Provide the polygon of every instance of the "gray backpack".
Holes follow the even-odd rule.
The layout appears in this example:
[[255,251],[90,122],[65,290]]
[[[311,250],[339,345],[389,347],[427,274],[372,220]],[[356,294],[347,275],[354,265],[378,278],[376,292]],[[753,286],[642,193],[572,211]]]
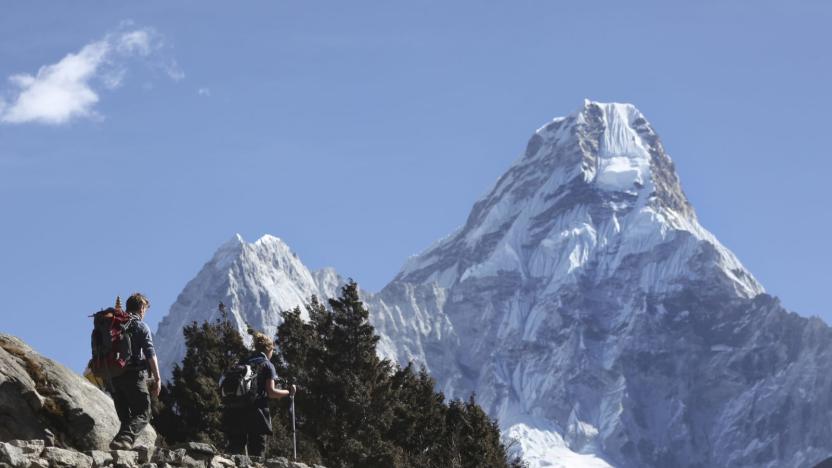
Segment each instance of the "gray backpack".
[[238,408],[252,405],[258,397],[261,392],[258,384],[259,380],[259,375],[266,361],[264,359],[262,362],[250,363],[243,361],[230,366],[221,376],[219,382],[219,386],[220,394],[223,406],[229,408]]

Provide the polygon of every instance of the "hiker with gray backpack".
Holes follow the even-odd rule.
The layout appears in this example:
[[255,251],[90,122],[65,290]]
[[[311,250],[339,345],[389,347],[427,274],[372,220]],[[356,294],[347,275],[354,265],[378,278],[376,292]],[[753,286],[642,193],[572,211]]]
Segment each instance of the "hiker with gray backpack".
[[247,358],[233,365],[223,373],[219,383],[221,397],[224,410],[223,427],[229,442],[228,452],[232,454],[245,454],[262,457],[265,452],[268,436],[272,434],[271,416],[268,403],[268,399],[280,399],[288,396],[293,398],[297,388],[293,384],[289,390],[278,389],[276,383],[278,376],[275,368],[270,360],[274,351],[274,343],[268,336],[250,329],[248,333],[253,336],[254,353]]

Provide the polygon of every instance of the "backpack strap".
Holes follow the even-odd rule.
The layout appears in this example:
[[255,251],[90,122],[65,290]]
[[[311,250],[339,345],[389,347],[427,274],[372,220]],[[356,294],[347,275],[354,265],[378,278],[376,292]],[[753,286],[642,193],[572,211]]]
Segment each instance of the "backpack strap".
[[268,361],[266,357],[262,355],[256,355],[249,358],[246,362],[251,368],[254,375],[255,383],[257,387],[257,394],[266,393],[265,386],[265,379],[261,375]]

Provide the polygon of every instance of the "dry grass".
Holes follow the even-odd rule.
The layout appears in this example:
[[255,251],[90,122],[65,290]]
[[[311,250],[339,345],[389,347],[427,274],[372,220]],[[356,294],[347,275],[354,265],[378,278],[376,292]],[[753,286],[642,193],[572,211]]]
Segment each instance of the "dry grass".
[[26,350],[13,343],[4,341],[0,341],[0,346],[7,352],[21,360],[25,365],[27,373],[34,382],[38,393],[44,396],[50,396],[56,393],[49,381],[42,365],[37,362]]
[[65,415],[64,409],[59,403],[54,400],[50,398],[45,398],[43,409],[52,417],[62,419]]

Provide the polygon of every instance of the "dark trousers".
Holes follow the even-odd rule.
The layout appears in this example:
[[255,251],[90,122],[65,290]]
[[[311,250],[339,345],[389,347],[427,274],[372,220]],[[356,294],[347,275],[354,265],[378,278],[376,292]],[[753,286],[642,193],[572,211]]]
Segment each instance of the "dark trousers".
[[246,447],[248,450],[248,456],[264,457],[266,445],[268,434],[240,433],[232,433],[228,435],[229,443],[228,450],[230,454],[245,454]]
[[228,451],[232,454],[244,454],[247,447],[249,456],[264,456],[267,442],[272,430],[269,409],[261,401],[259,405],[245,406],[238,408],[226,408],[223,415],[223,424],[229,444]]
[[115,438],[128,441],[134,443],[139,434],[149,424],[151,413],[151,402],[144,371],[129,371],[122,375],[111,379],[111,389],[116,411],[120,421],[120,429]]

